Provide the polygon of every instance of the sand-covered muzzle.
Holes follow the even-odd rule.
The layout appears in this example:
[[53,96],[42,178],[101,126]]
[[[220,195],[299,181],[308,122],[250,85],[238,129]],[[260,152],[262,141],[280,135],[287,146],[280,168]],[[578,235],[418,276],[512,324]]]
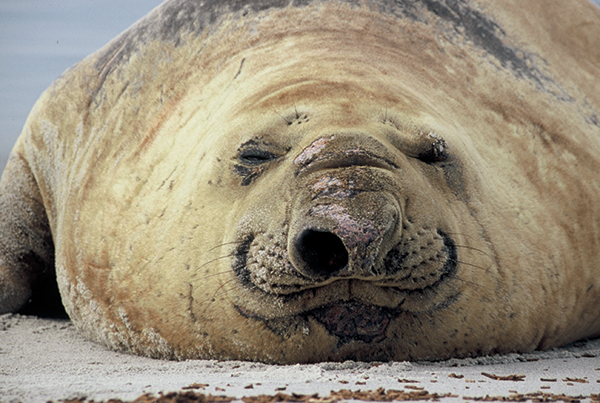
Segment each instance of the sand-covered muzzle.
[[318,137],[300,151],[293,160],[295,171],[286,224],[277,233],[261,230],[241,234],[235,255],[234,271],[243,286],[252,292],[253,297],[236,306],[243,316],[265,322],[270,328],[279,329],[289,327],[289,321],[307,323],[320,326],[343,344],[353,341],[375,343],[386,340],[391,322],[408,310],[428,310],[455,296],[439,291],[438,285],[453,279],[457,264],[456,249],[450,237],[436,230],[418,231],[407,223],[403,210],[406,194],[402,192],[402,169],[395,150],[365,133],[339,133]]
[[391,176],[398,166],[393,162],[393,155],[387,151],[383,145],[365,135],[345,134],[319,138],[306,147],[294,160],[297,170],[296,176],[302,190],[297,196],[292,210],[288,235],[288,251],[291,263],[301,274],[316,280],[323,280],[332,276],[362,278],[376,275],[385,255],[398,243],[401,235],[402,213],[398,194],[394,194],[394,181]]
[[[367,168],[365,173],[362,167],[344,171],[344,176],[336,176],[335,172],[325,173],[317,179],[319,183],[326,181],[340,185],[337,193],[319,197],[303,204],[294,210],[288,235],[288,252],[293,266],[304,275],[315,280],[327,278],[331,276],[342,277],[372,277],[378,273],[378,267],[389,250],[398,243],[401,232],[401,211],[398,203],[390,193],[358,189],[352,177],[370,176]],[[330,192],[336,185],[327,187]]]
[[310,314],[318,321],[332,334],[340,338],[342,342],[347,342],[351,340],[358,340],[370,343],[382,341],[386,337],[385,333],[393,315],[394,311],[388,308],[371,305],[367,305],[355,302],[330,305],[315,310]]

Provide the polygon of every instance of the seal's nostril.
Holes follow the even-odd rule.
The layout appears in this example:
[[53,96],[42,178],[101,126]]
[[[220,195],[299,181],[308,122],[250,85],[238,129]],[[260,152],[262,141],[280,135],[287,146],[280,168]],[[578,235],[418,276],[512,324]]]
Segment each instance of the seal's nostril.
[[323,276],[331,274],[344,268],[348,263],[348,253],[340,238],[336,234],[316,230],[306,229],[296,239],[295,246],[301,258],[306,264],[306,268],[311,274]]

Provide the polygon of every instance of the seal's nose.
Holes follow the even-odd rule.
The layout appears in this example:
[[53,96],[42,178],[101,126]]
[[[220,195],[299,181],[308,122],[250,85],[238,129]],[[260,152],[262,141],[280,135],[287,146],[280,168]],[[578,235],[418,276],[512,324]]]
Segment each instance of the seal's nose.
[[311,207],[292,221],[288,241],[288,255],[291,263],[303,275],[316,280],[337,277],[371,278],[377,274],[388,251],[399,242],[400,231],[399,226],[399,208],[393,199],[373,192],[366,192],[329,204],[318,204]]
[[304,271],[313,276],[324,277],[328,276],[341,270],[348,264],[348,253],[341,239],[333,233],[329,232],[311,229],[305,229],[297,235],[293,243],[296,250],[303,263]]
[[354,135],[346,133],[319,138],[306,147],[294,160],[300,190],[291,210],[287,249],[289,261],[302,275],[317,281],[334,278],[349,278],[374,279],[382,272],[385,255],[400,241],[402,212],[396,193],[398,187],[394,179],[396,166],[391,153],[377,139],[364,135]]

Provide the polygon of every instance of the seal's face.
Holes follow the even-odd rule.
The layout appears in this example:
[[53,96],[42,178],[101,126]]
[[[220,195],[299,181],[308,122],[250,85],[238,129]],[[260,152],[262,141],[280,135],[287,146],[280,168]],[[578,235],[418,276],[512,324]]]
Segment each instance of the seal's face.
[[[376,345],[395,338],[388,330],[403,323],[403,316],[428,313],[447,308],[458,298],[461,288],[455,235],[461,232],[444,211],[445,205],[433,206],[431,200],[449,199],[444,193],[452,194],[451,186],[445,183],[444,171],[457,169],[447,151],[445,141],[431,130],[415,129],[411,132],[396,128],[375,113],[373,121],[362,124],[359,131],[352,127],[324,128],[306,112],[299,111],[288,124],[305,125],[306,136],[294,147],[277,144],[276,140],[257,137],[240,145],[234,170],[239,176],[240,185],[249,187],[250,200],[247,212],[240,220],[235,237],[236,245],[232,267],[238,282],[246,291],[233,301],[240,314],[250,319],[262,321],[272,331],[283,334],[317,327],[337,339],[338,347],[354,342]],[[265,187],[251,188],[255,181],[271,181],[278,194],[264,192]],[[413,149],[405,149],[396,140],[403,136]],[[286,200],[286,206],[272,206],[272,199]],[[266,218],[256,218],[267,208],[274,209]]]
[[[236,188],[231,230],[223,244],[232,250],[228,259],[219,259],[220,270],[233,277],[224,281],[227,291],[216,294],[232,303],[238,320],[254,330],[240,332],[246,340],[261,346],[266,338],[274,338],[277,348],[267,353],[293,360],[434,358],[456,330],[454,315],[473,293],[464,283],[474,284],[477,297],[486,280],[473,283],[472,274],[461,269],[461,259],[467,259],[476,272],[483,272],[490,263],[486,244],[466,235],[478,232],[477,223],[469,216],[460,149],[453,150],[441,124],[436,128],[420,121],[435,121],[386,107],[386,100],[398,98],[400,87],[388,78],[365,81],[337,69],[338,78],[347,80],[341,84],[328,83],[314,71],[305,79],[298,70],[293,87],[276,81],[254,86],[244,112],[227,123],[226,139],[234,139],[218,158],[223,163],[214,181]],[[423,330],[424,320],[436,328],[434,334]],[[329,74],[327,61],[321,59],[324,75]],[[269,94],[256,100],[254,93]]]

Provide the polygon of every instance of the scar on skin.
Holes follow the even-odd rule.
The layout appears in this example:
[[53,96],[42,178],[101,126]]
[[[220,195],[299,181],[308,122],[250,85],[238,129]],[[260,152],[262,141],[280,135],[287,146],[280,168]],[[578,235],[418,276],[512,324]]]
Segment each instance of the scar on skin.
[[321,138],[315,141],[301,152],[295,160],[294,159],[294,164],[298,165],[302,165],[306,163],[312,159],[320,150],[324,148],[328,141],[333,140],[334,136],[327,138]]

